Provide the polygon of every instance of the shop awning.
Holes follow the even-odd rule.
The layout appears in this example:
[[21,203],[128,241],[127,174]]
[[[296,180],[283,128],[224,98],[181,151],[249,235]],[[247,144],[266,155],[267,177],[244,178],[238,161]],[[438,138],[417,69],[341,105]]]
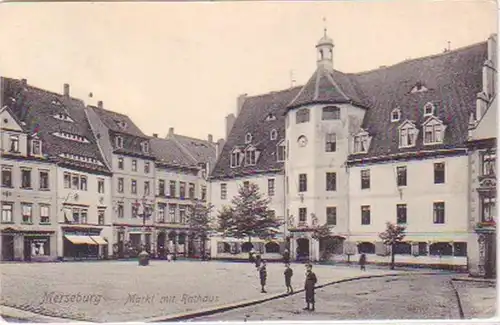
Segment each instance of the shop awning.
[[107,245],[108,243],[103,237],[99,236],[90,236],[91,239],[95,241],[98,245]]
[[66,238],[71,242],[74,244],[78,245],[80,244],[97,245],[97,243],[89,237],[91,236],[73,235],[65,235],[65,239]]

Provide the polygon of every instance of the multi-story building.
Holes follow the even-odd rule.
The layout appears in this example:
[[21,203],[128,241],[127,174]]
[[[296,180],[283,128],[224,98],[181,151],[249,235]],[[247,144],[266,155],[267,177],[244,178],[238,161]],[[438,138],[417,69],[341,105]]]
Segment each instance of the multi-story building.
[[469,158],[470,194],[469,219],[468,262],[470,274],[474,276],[495,277],[496,273],[496,259],[497,243],[496,238],[497,214],[496,202],[497,198],[496,173],[497,158],[496,153],[498,126],[497,117],[496,76],[497,66],[496,37],[489,37],[488,42],[488,57],[483,66],[483,87],[481,92],[477,95],[476,114],[471,116],[471,121],[469,131]]
[[[200,246],[188,224],[188,217],[196,203],[207,204],[208,192],[206,177],[208,165],[215,160],[216,150],[211,138],[207,141],[174,135],[171,128],[168,136],[164,139],[154,134],[150,141],[153,153],[156,159],[156,218],[154,223],[156,231],[156,246],[157,252],[167,251],[180,255],[188,256],[199,255]],[[184,145],[182,140],[190,142],[188,146]]]
[[[218,213],[225,205],[231,205],[231,201],[238,193],[239,187],[248,182],[258,184],[261,194],[271,199],[269,209],[273,210],[277,217],[284,218],[286,210],[286,202],[284,164],[286,159],[285,118],[286,105],[296,96],[300,88],[296,87],[291,89],[257,96],[251,96],[243,95],[238,98],[236,117],[233,113],[226,117],[226,141],[223,147],[219,158],[210,176],[210,202],[215,206],[211,217],[215,220]],[[253,249],[261,253],[266,258],[271,258],[279,249],[279,245],[284,243],[283,236],[278,236],[277,240],[269,241],[253,237],[251,245],[245,244],[246,240],[239,240],[232,238],[225,238],[214,236],[211,241],[211,255],[219,257],[235,257],[248,258],[247,252]],[[286,230],[283,226],[282,233]]]
[[[485,42],[427,57],[405,61],[394,65],[360,73],[343,73],[333,68],[333,42],[325,33],[317,44],[317,69],[303,87],[247,98],[231,130],[222,154],[212,174],[211,201],[220,207],[235,193],[236,184],[251,178],[260,179],[264,174],[283,173],[278,161],[284,159],[284,175],[277,185],[284,193],[280,211],[287,219],[286,236],[290,236],[290,247],[294,257],[318,259],[326,253],[336,255],[366,253],[372,261],[387,259],[388,248],[381,243],[378,234],[385,230],[386,221],[406,225],[407,234],[403,243],[396,246],[398,260],[414,263],[467,264],[468,216],[467,131],[469,116],[476,108],[476,94],[482,90],[482,69],[489,48]],[[331,236],[320,241],[312,238],[312,228],[327,223],[333,228]],[[271,109],[277,107],[286,112],[284,120],[277,112],[274,120]],[[230,184],[234,189],[229,196],[225,192]],[[254,107],[246,111],[249,100],[253,100]],[[278,133],[277,137],[272,136],[274,127]]]
[[[22,219],[39,227],[39,223],[46,224],[52,230],[55,225],[56,235],[38,243],[31,244],[33,251],[54,254],[60,259],[67,258],[96,258],[108,255],[111,248],[108,242],[111,238],[111,211],[110,202],[104,191],[110,187],[110,173],[102,157],[85,115],[85,107],[82,101],[71,97],[69,91],[69,85],[65,85],[63,94],[55,93],[28,85],[25,80],[4,79],[8,92],[4,98],[10,101],[9,106],[16,119],[28,133],[30,141],[29,154],[37,157],[36,161],[46,162],[43,170],[40,165],[31,169],[23,161],[20,172],[21,187],[32,192],[31,197],[37,201],[36,206],[30,205],[31,201],[22,197]],[[55,194],[54,199],[49,199],[47,193],[52,188]],[[27,139],[25,135],[19,146],[25,146]],[[14,170],[13,180],[17,178],[18,171]],[[27,256],[27,245],[26,239],[24,252]],[[14,204],[13,209],[19,208]]]
[[101,100],[97,106],[87,106],[86,114],[106,162],[110,167],[113,173],[111,189],[112,193],[113,227],[113,233],[114,253],[120,256],[124,251],[127,244],[134,248],[135,253],[139,251],[143,244],[148,252],[154,247],[153,239],[154,227],[153,229],[155,189],[155,170],[154,157],[151,152],[149,138],[133,122],[128,116],[104,109]]

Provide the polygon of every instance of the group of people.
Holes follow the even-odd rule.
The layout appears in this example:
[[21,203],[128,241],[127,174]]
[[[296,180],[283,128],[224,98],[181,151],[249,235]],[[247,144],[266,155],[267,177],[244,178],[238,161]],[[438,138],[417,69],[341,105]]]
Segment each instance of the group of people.
[[[317,278],[314,272],[312,272],[312,264],[308,263],[306,266],[305,281],[304,285],[306,306],[303,310],[308,310],[315,311],[315,286],[317,282]],[[262,294],[267,292],[265,289],[267,277],[267,267],[266,261],[261,258],[260,255],[256,255],[254,262],[259,274]],[[287,293],[292,293],[294,292],[293,288],[291,284],[291,280],[293,275],[293,271],[288,260],[285,264],[284,276]]]

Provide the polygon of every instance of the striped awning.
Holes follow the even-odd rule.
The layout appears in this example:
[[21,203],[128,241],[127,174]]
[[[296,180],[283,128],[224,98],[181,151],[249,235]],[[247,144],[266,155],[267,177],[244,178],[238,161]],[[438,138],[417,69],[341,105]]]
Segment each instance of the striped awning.
[[90,245],[97,245],[97,244],[90,236],[74,235],[65,235],[66,240],[67,239],[74,244],[79,245],[85,244]]
[[91,239],[95,241],[98,245],[107,245],[108,243],[103,237],[99,236],[90,236]]

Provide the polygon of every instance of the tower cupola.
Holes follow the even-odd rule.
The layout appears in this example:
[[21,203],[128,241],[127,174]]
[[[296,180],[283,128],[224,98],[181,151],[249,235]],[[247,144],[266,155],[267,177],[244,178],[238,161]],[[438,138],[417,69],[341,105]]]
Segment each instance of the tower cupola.
[[322,67],[329,70],[333,70],[333,50],[334,46],[333,41],[327,34],[327,30],[325,27],[323,37],[319,40],[316,46],[317,52],[317,63],[318,67]]

